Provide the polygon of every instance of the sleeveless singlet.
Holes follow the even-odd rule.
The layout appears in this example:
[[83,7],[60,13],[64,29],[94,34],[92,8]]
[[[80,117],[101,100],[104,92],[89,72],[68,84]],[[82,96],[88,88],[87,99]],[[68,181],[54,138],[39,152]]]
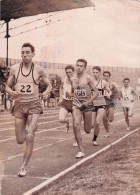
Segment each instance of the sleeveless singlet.
[[134,103],[134,99],[133,88],[132,87],[124,88],[124,86],[121,90],[122,96],[122,105],[125,107],[131,107]]
[[116,93],[116,91],[114,91],[112,85],[115,85],[116,87],[116,84],[112,82],[107,83],[109,84],[109,87],[112,93],[109,100],[108,96],[107,98],[108,93],[105,89],[104,93],[105,99],[107,105],[111,104],[112,102],[114,105],[116,98],[115,99]]
[[98,90],[99,94],[93,102],[94,106],[99,106],[106,105],[106,102],[104,96],[104,90],[105,92],[104,88],[106,81],[105,81],[101,79],[97,82],[94,78],[94,83],[96,87]]
[[71,83],[68,82],[67,78],[64,79],[63,88],[63,99],[67,100],[71,100],[73,99],[66,94],[69,93],[69,95],[72,91]]
[[15,101],[20,102],[26,102],[24,103],[32,101],[40,99],[39,98],[39,84],[37,83],[40,75],[38,73],[35,68],[34,64],[32,62],[31,68],[28,74],[26,75],[23,74],[22,69],[23,64],[21,63],[19,67],[19,69],[17,69],[15,76],[16,79],[15,90],[19,92],[18,96],[15,100]]
[[74,91],[74,97],[78,99],[80,101],[88,101],[91,97],[91,89],[89,85],[87,83],[86,76],[88,74],[85,74],[85,76],[80,80],[80,84],[79,81],[79,79],[77,79],[76,74],[73,78],[73,79],[74,87],[73,85]]

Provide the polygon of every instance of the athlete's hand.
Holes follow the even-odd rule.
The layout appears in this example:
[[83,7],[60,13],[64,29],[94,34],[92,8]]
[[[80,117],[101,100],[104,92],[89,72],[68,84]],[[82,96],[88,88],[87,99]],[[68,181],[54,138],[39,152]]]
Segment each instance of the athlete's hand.
[[45,101],[48,99],[49,95],[48,93],[43,93],[43,95],[42,99]]
[[13,91],[13,89],[10,93],[10,94],[12,97],[13,98],[17,98],[17,97],[19,93],[17,91]]
[[57,105],[57,106],[61,106],[62,102],[62,100],[58,102]]
[[70,93],[66,92],[66,97],[71,99],[72,95]]
[[106,96],[109,100],[111,97],[111,95],[106,95]]

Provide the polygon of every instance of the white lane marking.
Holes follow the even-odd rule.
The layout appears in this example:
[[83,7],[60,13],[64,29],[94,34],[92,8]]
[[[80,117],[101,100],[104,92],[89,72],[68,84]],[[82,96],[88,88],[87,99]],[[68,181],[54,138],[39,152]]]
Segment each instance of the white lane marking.
[[[42,177],[34,176],[32,177],[27,175],[26,178],[34,179],[47,180],[51,178],[46,177]],[[8,177],[9,179],[9,177],[18,178],[18,176],[16,175],[7,175],[3,174],[5,175],[0,175],[0,178]]]
[[84,163],[93,158],[102,153],[110,148],[111,148],[111,146],[115,145],[120,142],[127,137],[132,134],[138,131],[139,129],[140,131],[140,127],[138,127],[138,128],[129,133],[124,136],[120,138],[116,141],[106,146],[100,150],[85,158],[76,163],[70,167],[61,172],[54,176],[42,183],[28,191],[23,194],[24,195],[31,195],[36,192],[40,190],[44,187],[60,178],[65,175],[71,171],[72,171]]
[[[37,151],[46,147],[48,147],[60,142],[71,139],[72,137],[73,139],[73,134],[71,137],[70,135],[68,139],[67,137],[57,141],[54,143],[48,144],[37,148],[33,150],[34,151],[32,152]],[[9,157],[6,159],[4,159],[4,161],[8,160],[12,160],[14,158],[21,156],[23,156],[23,153],[20,153],[20,154],[13,156]],[[124,121],[124,119],[120,120],[113,123],[118,123]],[[135,115],[134,117],[138,116],[139,115]],[[43,132],[47,131],[49,130],[45,130]],[[81,134],[86,134],[84,132]],[[51,128],[54,129],[56,128]],[[40,133],[39,131],[38,133]]]
[[[47,144],[45,145],[34,149],[33,152],[36,151],[41,150],[39,149],[44,149],[45,147],[49,147],[56,144],[57,143],[67,140],[67,138],[65,138],[60,140],[59,140],[50,144]],[[23,153],[21,153],[19,154],[14,156],[8,157],[8,158],[3,160],[3,161],[10,160],[11,160],[18,157],[23,156]]]

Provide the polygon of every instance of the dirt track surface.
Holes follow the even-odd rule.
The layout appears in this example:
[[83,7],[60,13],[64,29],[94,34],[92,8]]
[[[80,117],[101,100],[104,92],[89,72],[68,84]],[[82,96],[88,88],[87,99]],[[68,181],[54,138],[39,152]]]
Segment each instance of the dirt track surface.
[[73,171],[49,186],[37,195],[94,195],[92,194],[101,195],[140,195],[140,129],[139,131],[131,135],[116,145],[111,147],[110,149],[91,160],[86,163],[77,169]]

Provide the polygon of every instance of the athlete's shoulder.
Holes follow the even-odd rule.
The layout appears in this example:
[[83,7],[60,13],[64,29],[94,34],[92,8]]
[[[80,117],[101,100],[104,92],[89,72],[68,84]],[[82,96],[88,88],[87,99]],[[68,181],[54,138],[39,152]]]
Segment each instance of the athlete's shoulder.
[[44,70],[44,68],[37,64],[34,64],[34,68],[38,73],[41,77],[42,75],[46,74]]
[[90,75],[86,73],[85,72],[85,76],[87,80],[93,80],[93,77]]
[[11,71],[9,72],[14,74],[18,69],[19,71],[20,63],[18,63],[13,65],[12,65],[10,70]]
[[103,87],[108,87],[109,85],[110,84],[106,81],[102,79],[101,80]]

